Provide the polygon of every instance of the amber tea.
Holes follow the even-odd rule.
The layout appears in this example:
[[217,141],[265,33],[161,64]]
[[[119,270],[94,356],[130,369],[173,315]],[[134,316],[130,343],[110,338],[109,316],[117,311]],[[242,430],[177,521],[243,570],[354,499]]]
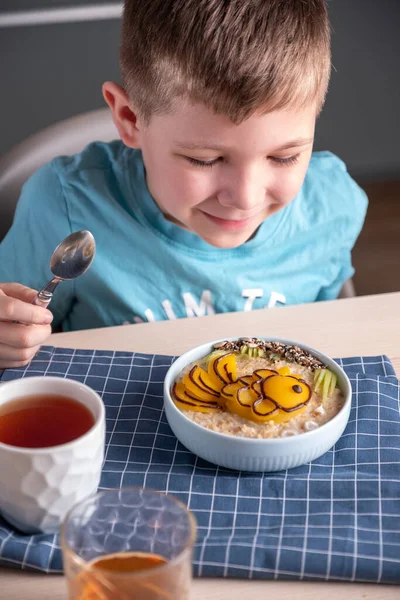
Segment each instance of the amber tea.
[[[140,600],[179,600],[180,591],[173,589],[171,595],[171,576],[167,572],[161,575],[139,578],[129,578],[130,574],[134,575],[167,564],[167,560],[159,555],[141,552],[120,552],[100,557],[91,562],[79,575],[77,579],[73,596],[73,600],[113,600],[117,597],[121,600],[133,598],[140,598]],[[120,575],[126,575],[127,579],[121,579]]]
[[45,448],[60,445],[75,440],[88,432],[95,423],[95,419],[91,411],[83,404],[69,397],[42,394],[21,397],[0,405],[0,442],[10,445],[23,448]]
[[97,559],[90,564],[92,569],[99,569],[116,572],[134,572],[157,567],[163,564],[166,564],[167,560],[159,555],[141,552],[118,552],[120,553],[111,554],[103,556]]
[[196,532],[196,522],[187,507],[171,496],[162,492],[138,487],[104,490],[74,506],[66,518],[61,531],[61,540],[63,551],[63,563],[69,591],[69,600],[189,600],[192,571],[192,550]]

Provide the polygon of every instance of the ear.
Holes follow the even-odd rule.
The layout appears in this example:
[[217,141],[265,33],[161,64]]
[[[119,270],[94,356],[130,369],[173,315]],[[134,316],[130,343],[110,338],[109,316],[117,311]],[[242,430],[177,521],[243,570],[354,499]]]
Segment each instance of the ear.
[[137,113],[132,107],[128,97],[122,87],[115,83],[111,82],[105,82],[102,87],[103,96],[111,111],[113,120],[118,130],[121,139],[127,147],[136,148],[140,148],[140,132]]

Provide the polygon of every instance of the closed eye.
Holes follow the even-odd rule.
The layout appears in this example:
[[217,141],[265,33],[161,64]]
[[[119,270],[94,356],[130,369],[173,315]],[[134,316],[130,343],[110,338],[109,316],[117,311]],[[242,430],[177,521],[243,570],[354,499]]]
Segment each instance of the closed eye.
[[287,166],[297,163],[299,159],[300,155],[300,153],[296,153],[298,154],[285,158],[269,156],[271,157],[267,157],[274,162],[275,162],[280,165]]
[[[222,160],[222,157],[217,157],[219,158],[209,161],[205,161],[193,158],[194,157],[185,156],[184,158],[191,164],[198,167],[211,167],[215,165]],[[279,165],[288,166],[297,163],[300,157],[300,153],[296,153],[298,154],[286,158],[280,157],[276,157],[270,156],[268,158]]]
[[187,156],[185,158],[189,163],[194,165],[198,167],[211,167],[218,163],[221,159],[222,158],[218,158],[211,161],[204,161],[200,160]]

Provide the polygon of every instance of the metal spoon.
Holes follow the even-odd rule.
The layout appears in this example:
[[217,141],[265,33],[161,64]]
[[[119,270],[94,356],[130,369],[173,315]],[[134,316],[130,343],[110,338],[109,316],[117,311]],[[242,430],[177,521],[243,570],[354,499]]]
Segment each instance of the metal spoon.
[[50,268],[54,277],[45,287],[41,289],[33,301],[33,304],[45,307],[49,304],[53,296],[54,290],[61,281],[74,279],[82,275],[88,270],[92,263],[95,256],[96,247],[93,235],[88,230],[83,230],[72,233],[68,236],[57,246],[52,255],[50,262]]

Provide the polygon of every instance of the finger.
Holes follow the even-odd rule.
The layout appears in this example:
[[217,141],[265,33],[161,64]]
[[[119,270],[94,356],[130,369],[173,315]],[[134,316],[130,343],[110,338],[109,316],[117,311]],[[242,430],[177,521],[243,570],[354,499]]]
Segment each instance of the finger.
[[23,367],[29,364],[30,360],[29,361],[21,362],[16,361],[10,363],[9,361],[3,364],[0,360],[0,371],[3,371],[9,369],[13,369]]
[[23,324],[7,322],[0,322],[0,335],[1,345],[10,346],[14,348],[31,348],[44,343],[51,333],[51,327],[48,325],[23,325]]
[[0,288],[4,293],[6,295],[29,303],[33,301],[38,291],[18,283],[1,283]]
[[27,324],[49,324],[53,319],[53,315],[49,310],[3,294],[0,294],[0,320],[5,321],[16,321]]
[[27,349],[28,348],[20,349],[0,345],[0,369],[14,368],[26,365],[32,360],[39,350],[40,346],[35,347]]

